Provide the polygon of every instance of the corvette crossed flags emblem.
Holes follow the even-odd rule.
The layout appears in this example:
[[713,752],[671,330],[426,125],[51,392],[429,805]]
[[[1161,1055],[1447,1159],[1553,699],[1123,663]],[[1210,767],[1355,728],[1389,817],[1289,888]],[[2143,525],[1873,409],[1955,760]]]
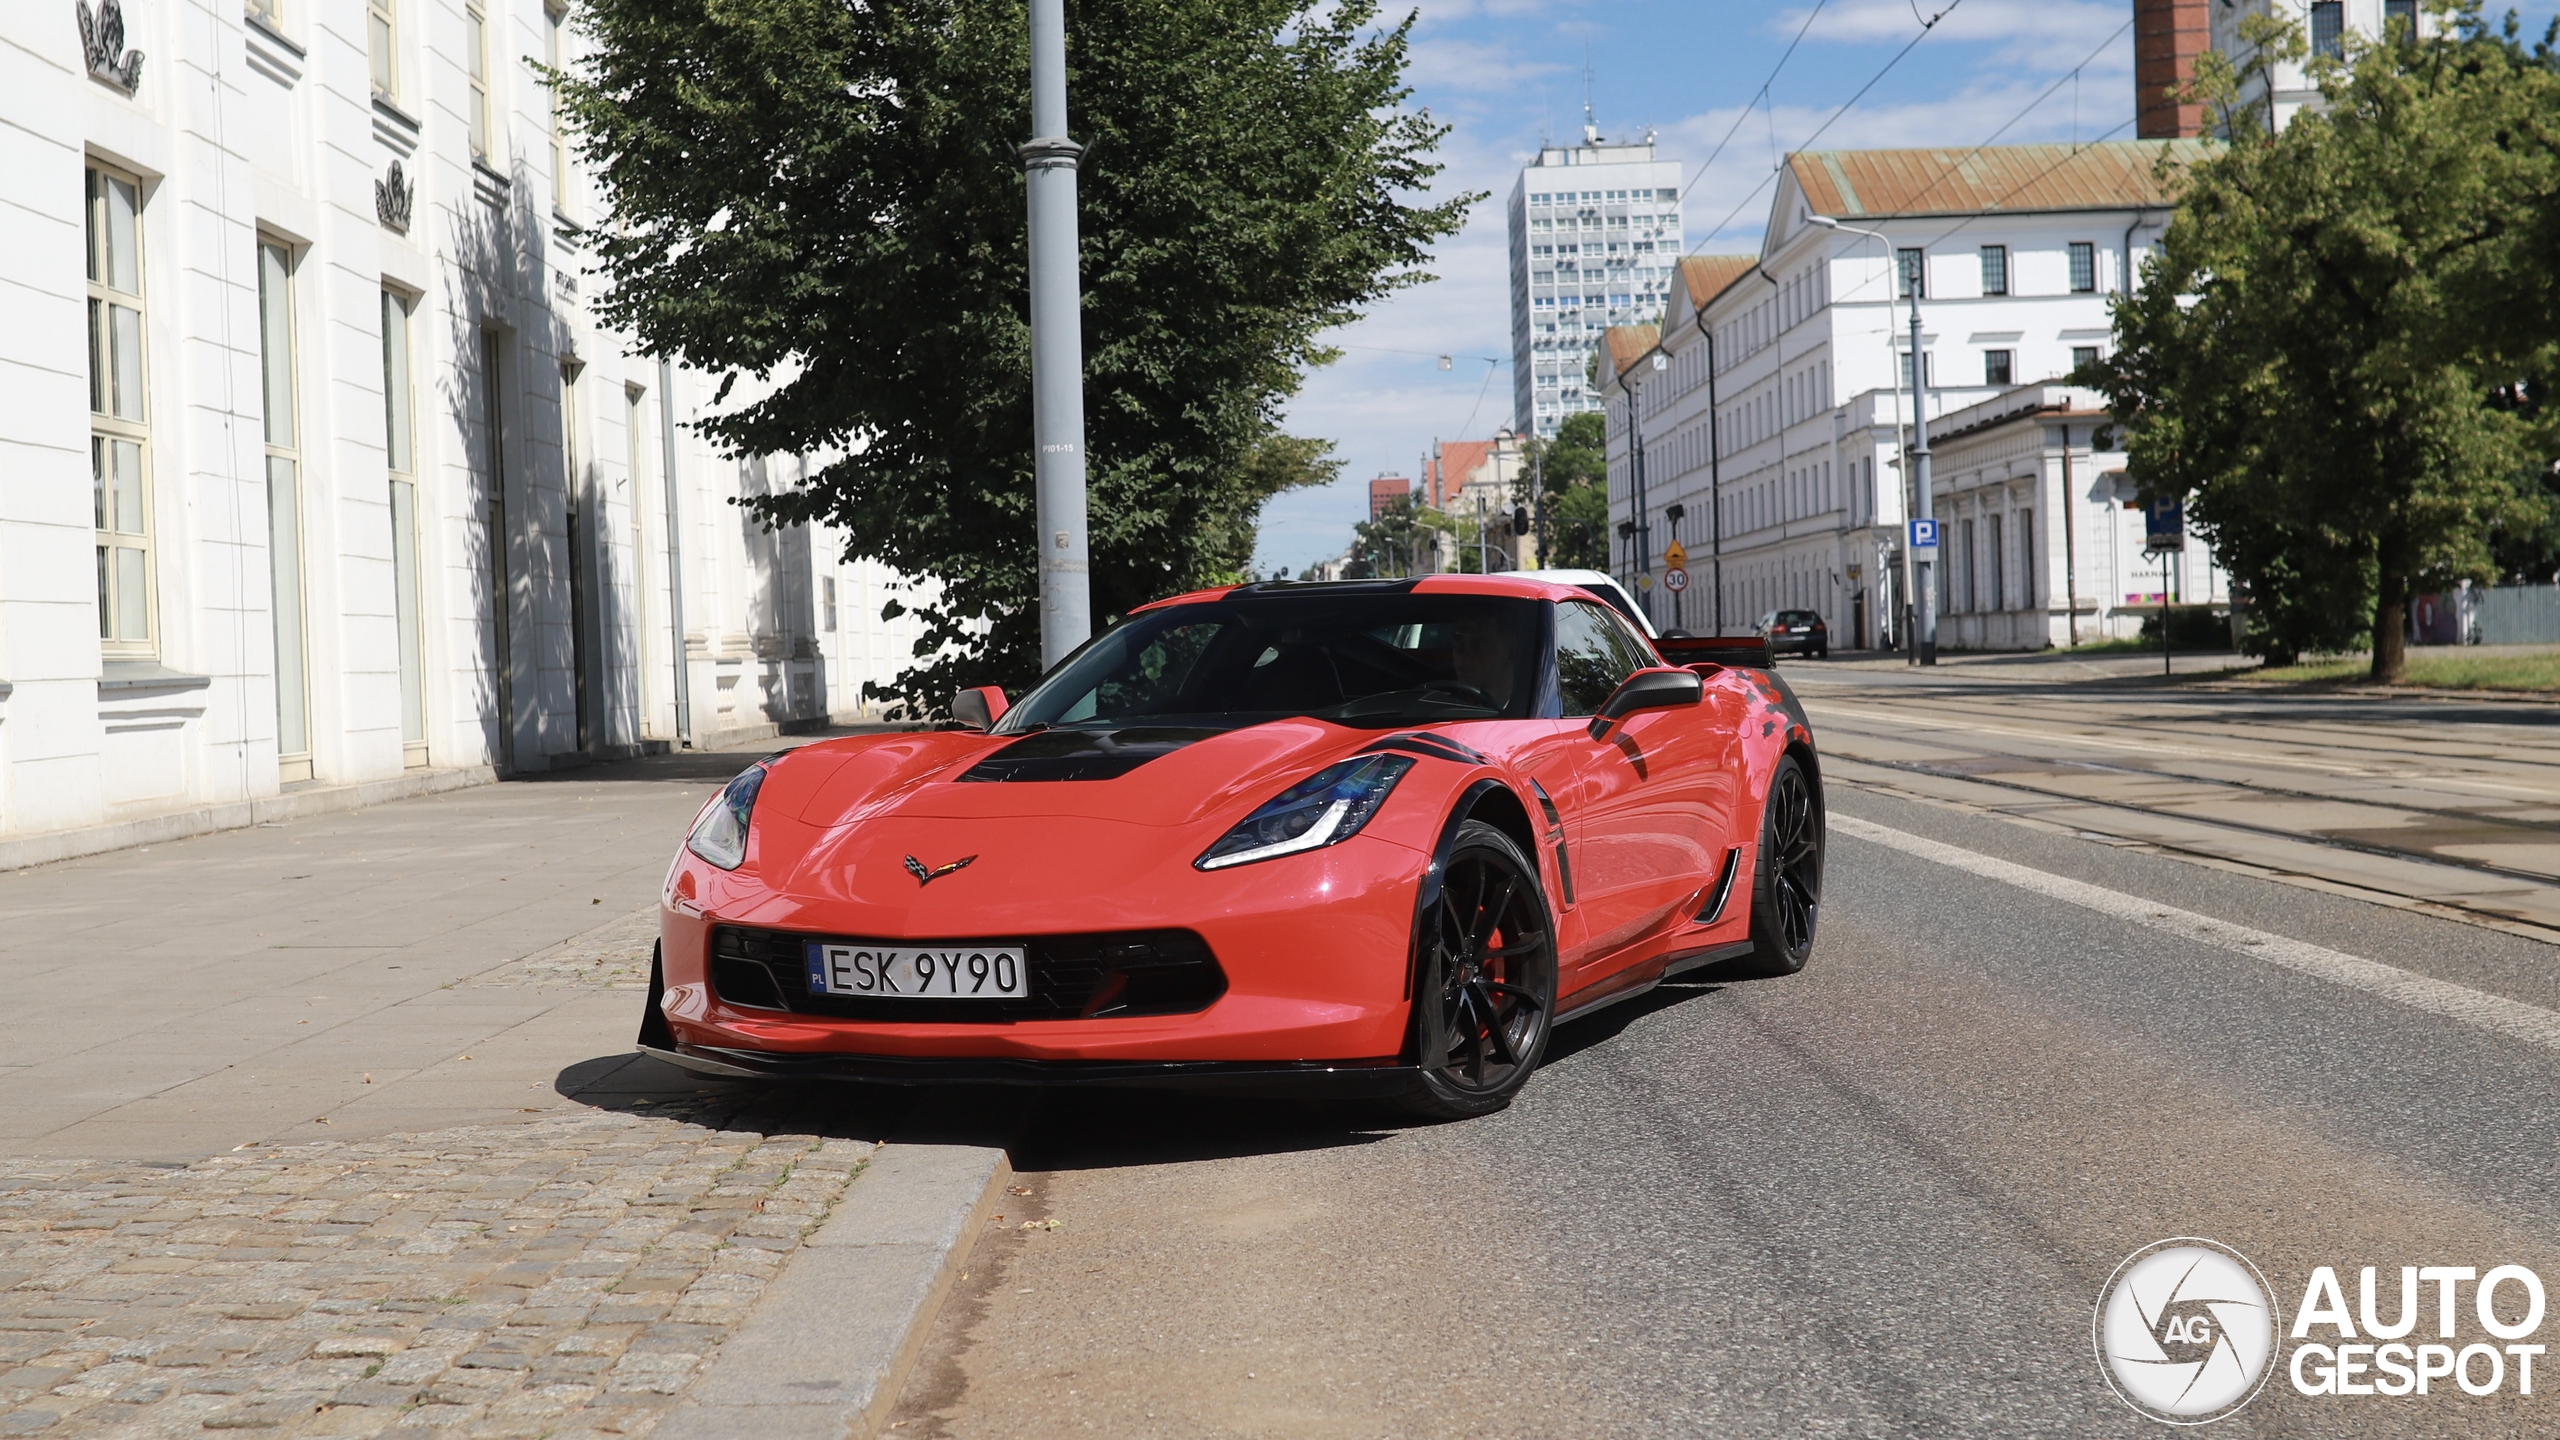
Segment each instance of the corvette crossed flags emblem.
[[911,854],[904,857],[905,868],[916,878],[920,886],[927,885],[933,880],[951,874],[972,864],[977,856],[971,855],[935,868],[929,868]]

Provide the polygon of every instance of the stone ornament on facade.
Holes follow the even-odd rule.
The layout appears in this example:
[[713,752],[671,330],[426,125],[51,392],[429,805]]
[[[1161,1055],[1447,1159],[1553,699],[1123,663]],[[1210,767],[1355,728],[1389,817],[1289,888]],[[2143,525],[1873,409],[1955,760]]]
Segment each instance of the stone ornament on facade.
[[414,189],[406,176],[399,160],[393,159],[386,174],[375,182],[376,211],[379,223],[396,233],[407,235],[412,217]]
[[141,51],[125,49],[125,26],[119,0],[103,0],[94,15],[88,0],[75,0],[88,68],[93,76],[117,87],[130,96],[137,90],[144,57]]

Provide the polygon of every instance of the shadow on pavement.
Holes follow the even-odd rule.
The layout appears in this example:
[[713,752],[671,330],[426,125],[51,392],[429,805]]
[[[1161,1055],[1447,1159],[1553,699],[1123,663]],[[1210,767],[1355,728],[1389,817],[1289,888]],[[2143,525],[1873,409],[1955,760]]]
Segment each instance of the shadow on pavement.
[[[1211,1092],[1091,1087],[877,1086],[835,1081],[749,1081],[701,1076],[649,1056],[631,1053],[596,1057],[565,1067],[555,1078],[555,1091],[569,1101],[600,1110],[654,1116],[721,1129],[879,1140],[895,1132],[902,1143],[1004,1144],[1018,1169],[1048,1171],[1172,1164],[1369,1145],[1421,1124],[1386,1100],[1260,1097]],[[1717,992],[1725,985],[1683,979],[1557,1029],[1543,1063],[1551,1065],[1611,1041],[1639,1019]]]
[[1410,1123],[1384,1102],[1264,1099],[1164,1091],[1062,1090],[1046,1092],[1012,1150],[1017,1169],[1051,1171],[1181,1163],[1364,1145],[1385,1139]]
[[1642,995],[1557,1027],[1550,1039],[1541,1067],[1550,1066],[1613,1040],[1636,1021],[1723,989],[1723,983],[1698,983],[1693,975],[1662,983]]

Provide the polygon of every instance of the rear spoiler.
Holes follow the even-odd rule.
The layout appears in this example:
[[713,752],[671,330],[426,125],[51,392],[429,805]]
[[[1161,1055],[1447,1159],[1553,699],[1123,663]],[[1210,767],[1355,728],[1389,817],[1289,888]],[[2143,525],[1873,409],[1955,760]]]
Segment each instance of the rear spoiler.
[[1713,637],[1664,637],[1654,640],[1655,647],[1668,664],[1684,666],[1701,663],[1711,663],[1732,668],[1772,669],[1772,660],[1768,639],[1759,635]]

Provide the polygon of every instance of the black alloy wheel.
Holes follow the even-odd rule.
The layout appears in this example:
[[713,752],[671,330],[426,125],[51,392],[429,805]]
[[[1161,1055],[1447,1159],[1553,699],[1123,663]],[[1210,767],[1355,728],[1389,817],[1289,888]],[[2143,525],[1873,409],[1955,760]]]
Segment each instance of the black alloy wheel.
[[1430,1118],[1458,1120],[1490,1113],[1507,1106],[1541,1061],[1552,1023],[1558,976],[1553,928],[1536,868],[1499,828],[1471,819],[1460,826],[1440,881],[1438,897],[1418,919],[1415,1026],[1420,1085],[1405,1101],[1407,1111]]
[[1820,798],[1794,755],[1782,756],[1772,774],[1762,820],[1752,894],[1750,932],[1753,951],[1738,967],[1745,974],[1781,977],[1799,972],[1810,957],[1818,923],[1827,823]]

